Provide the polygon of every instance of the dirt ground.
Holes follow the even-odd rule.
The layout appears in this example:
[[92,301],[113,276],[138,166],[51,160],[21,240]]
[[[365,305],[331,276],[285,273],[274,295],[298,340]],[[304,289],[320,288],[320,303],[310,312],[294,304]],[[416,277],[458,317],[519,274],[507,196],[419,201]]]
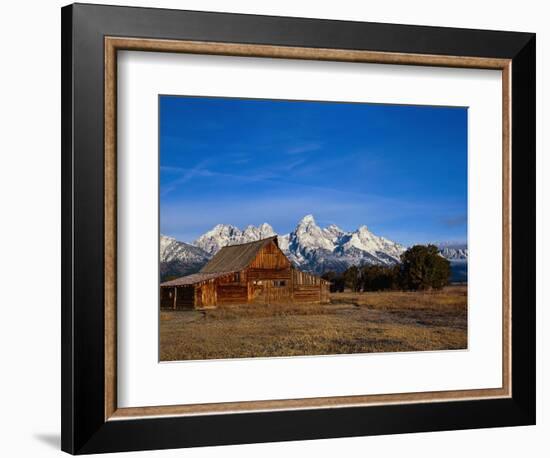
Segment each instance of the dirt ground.
[[161,361],[311,355],[463,349],[467,348],[467,286],[450,286],[441,291],[433,292],[407,292],[337,293],[331,294],[331,303],[324,305],[237,306],[201,311],[162,311],[160,325]]

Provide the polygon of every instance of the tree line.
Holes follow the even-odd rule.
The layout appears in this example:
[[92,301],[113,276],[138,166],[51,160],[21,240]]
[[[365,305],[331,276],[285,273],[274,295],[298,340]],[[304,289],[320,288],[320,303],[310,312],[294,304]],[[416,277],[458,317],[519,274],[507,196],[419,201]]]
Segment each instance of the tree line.
[[434,245],[416,245],[406,250],[401,256],[400,263],[392,266],[366,265],[362,266],[352,266],[340,273],[331,271],[323,274],[321,277],[331,282],[330,292],[343,292],[346,288],[355,292],[366,291],[397,290],[417,290],[440,289],[449,284],[451,270],[449,261],[439,254],[439,249]]

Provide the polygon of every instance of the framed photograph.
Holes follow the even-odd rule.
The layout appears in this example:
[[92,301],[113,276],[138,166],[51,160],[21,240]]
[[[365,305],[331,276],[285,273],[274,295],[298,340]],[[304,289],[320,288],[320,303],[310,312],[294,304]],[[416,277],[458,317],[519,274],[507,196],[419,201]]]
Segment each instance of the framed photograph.
[[62,449],[77,454],[535,424],[535,34],[77,4],[62,8]]

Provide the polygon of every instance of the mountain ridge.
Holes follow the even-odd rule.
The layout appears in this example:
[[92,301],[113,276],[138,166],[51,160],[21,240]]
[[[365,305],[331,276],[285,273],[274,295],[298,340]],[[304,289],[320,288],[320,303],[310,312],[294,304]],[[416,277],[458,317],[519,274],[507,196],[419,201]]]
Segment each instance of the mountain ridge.
[[[161,235],[160,248],[161,277],[184,275],[196,272],[224,246],[250,242],[277,235],[279,246],[292,263],[302,270],[319,275],[330,270],[341,272],[353,265],[394,265],[400,261],[400,255],[406,250],[405,246],[381,236],[376,235],[363,225],[353,231],[346,231],[334,224],[324,227],[318,226],[313,215],[306,215],[298,223],[293,231],[284,235],[277,234],[270,224],[264,223],[258,226],[248,225],[244,230],[229,224],[218,224],[191,243],[180,242],[172,237]],[[450,260],[452,265],[460,271],[459,277],[463,278],[467,264],[468,252],[466,244],[448,243],[435,243],[440,250],[441,255]]]

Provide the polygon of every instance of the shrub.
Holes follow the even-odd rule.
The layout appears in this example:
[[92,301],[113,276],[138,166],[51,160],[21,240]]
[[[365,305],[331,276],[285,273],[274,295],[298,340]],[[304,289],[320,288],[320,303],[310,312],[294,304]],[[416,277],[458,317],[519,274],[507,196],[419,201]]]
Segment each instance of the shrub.
[[401,255],[401,262],[400,275],[402,286],[407,289],[415,290],[436,289],[441,289],[449,283],[450,273],[450,262],[440,254],[438,248],[434,245],[415,245]]

